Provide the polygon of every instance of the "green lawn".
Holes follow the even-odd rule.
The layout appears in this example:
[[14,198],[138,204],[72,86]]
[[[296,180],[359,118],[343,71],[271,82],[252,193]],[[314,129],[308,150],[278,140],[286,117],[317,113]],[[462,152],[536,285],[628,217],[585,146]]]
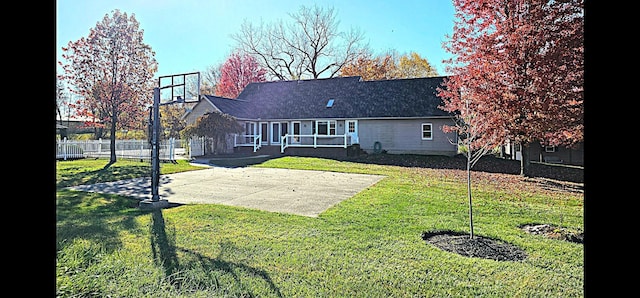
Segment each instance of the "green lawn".
[[[529,223],[546,223],[583,231],[583,194],[543,190],[525,182],[516,175],[474,173],[474,231],[476,235],[491,237],[516,245],[529,255],[524,261],[510,262],[464,257],[427,244],[419,237],[426,230],[449,230],[468,232],[468,209],[464,171],[376,165],[315,158],[281,157],[256,166],[382,174],[388,177],[373,186],[331,208],[316,218],[274,213],[220,205],[187,205],[156,211],[143,211],[136,208],[138,201],[120,196],[68,191],[65,186],[116,180],[150,175],[149,163],[121,160],[105,169],[108,160],[57,161],[57,232],[56,281],[57,295],[65,297],[228,297],[580,297],[584,296],[584,245],[525,233],[518,226]],[[161,174],[202,169],[181,161],[177,164],[161,163]]]

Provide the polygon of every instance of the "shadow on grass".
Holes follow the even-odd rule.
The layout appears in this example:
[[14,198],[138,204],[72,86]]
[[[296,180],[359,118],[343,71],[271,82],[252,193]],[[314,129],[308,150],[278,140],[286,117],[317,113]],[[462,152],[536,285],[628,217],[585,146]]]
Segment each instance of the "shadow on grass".
[[58,249],[62,249],[63,243],[73,243],[75,239],[85,239],[99,244],[108,251],[113,251],[122,246],[119,235],[120,230],[135,230],[138,225],[134,219],[143,213],[135,208],[139,201],[121,196],[81,192],[60,189],[57,193],[56,220],[56,234]]
[[130,179],[140,177],[151,176],[151,167],[148,165],[134,166],[130,165],[124,166],[117,166],[117,164],[106,166],[98,170],[82,172],[72,172],[69,176],[60,177],[55,186],[59,189],[66,187],[72,186],[89,184]]
[[[230,293],[242,297],[256,297],[244,284],[240,274],[245,273],[250,276],[255,276],[267,283],[269,289],[275,297],[282,297],[279,288],[274,284],[269,275],[265,271],[240,263],[225,261],[223,256],[228,252],[238,251],[231,243],[222,243],[220,255],[216,258],[210,258],[192,250],[181,248],[176,248],[175,241],[176,232],[175,228],[167,225],[162,214],[162,210],[153,210],[151,226],[151,250],[156,264],[163,266],[166,275],[170,278],[169,282],[175,287],[187,291],[198,289],[214,289],[225,293],[230,289],[237,293]],[[189,276],[184,276],[182,269],[187,270],[185,274],[190,274],[188,270],[193,269],[194,265],[189,259],[195,259],[200,267],[205,273],[205,280],[198,280],[198,274],[194,273]],[[220,272],[231,276],[235,284],[229,285],[222,285],[218,276],[210,276],[216,272]],[[177,255],[177,249],[186,254],[184,264],[180,265]]]
[[176,253],[175,244],[175,227],[167,232],[167,228],[165,222],[161,209],[151,210],[151,237],[150,241],[153,258],[157,265],[163,266],[166,276],[172,276],[179,264]]
[[279,157],[280,156],[266,155],[259,155],[243,154],[236,153],[232,154],[221,154],[206,156],[199,159],[206,160],[208,165],[211,165],[219,167],[232,168],[246,167],[252,165],[264,163],[265,161]]

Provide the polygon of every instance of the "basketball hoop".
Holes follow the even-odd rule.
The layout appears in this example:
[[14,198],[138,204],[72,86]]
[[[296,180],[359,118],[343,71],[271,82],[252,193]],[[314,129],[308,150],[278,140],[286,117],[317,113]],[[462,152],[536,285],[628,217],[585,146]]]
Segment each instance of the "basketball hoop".
[[[155,209],[160,208],[164,208],[168,206],[168,200],[161,200],[158,192],[160,171],[159,160],[159,148],[160,106],[181,102],[195,102],[199,101],[200,91],[200,72],[194,72],[192,73],[176,74],[174,75],[160,76],[158,80],[158,87],[154,88],[153,93],[153,106],[150,115],[150,123],[152,127],[151,147],[152,180],[151,178],[151,199],[146,199],[140,202],[139,207]],[[169,92],[168,100],[161,102],[161,91],[167,89]],[[163,85],[163,79],[166,83]]]

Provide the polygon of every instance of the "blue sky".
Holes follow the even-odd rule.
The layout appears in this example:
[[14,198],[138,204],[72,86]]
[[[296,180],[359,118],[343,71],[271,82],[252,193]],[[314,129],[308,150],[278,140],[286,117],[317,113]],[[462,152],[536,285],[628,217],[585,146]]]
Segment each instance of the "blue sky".
[[93,0],[58,0],[56,6],[56,60],[61,61],[62,47],[89,34],[89,30],[116,8],[135,16],[144,32],[144,41],[155,51],[158,64],[157,76],[203,71],[209,66],[223,63],[233,49],[235,42],[230,36],[238,30],[245,19],[257,25],[261,20],[267,23],[278,20],[289,21],[288,13],[296,12],[301,5],[312,6],[334,7],[340,22],[339,29],[346,31],[352,26],[362,30],[371,49],[376,54],[395,48],[400,54],[415,51],[435,67],[440,75],[446,75],[442,61],[452,56],[442,48],[442,43],[453,31],[454,9],[451,0],[399,0],[395,1],[335,0],[314,1],[286,0]]

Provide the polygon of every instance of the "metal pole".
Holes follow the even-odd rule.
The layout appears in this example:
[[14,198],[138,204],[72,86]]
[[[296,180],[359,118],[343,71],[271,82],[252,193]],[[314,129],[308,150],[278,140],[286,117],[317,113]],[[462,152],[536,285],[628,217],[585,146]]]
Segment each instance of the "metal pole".
[[158,191],[160,170],[159,167],[159,133],[160,119],[159,115],[160,95],[160,88],[154,88],[153,93],[154,99],[153,108],[152,115],[153,113],[152,132],[152,149],[151,153],[152,173],[151,189],[152,193],[152,201],[156,202],[160,199]]

